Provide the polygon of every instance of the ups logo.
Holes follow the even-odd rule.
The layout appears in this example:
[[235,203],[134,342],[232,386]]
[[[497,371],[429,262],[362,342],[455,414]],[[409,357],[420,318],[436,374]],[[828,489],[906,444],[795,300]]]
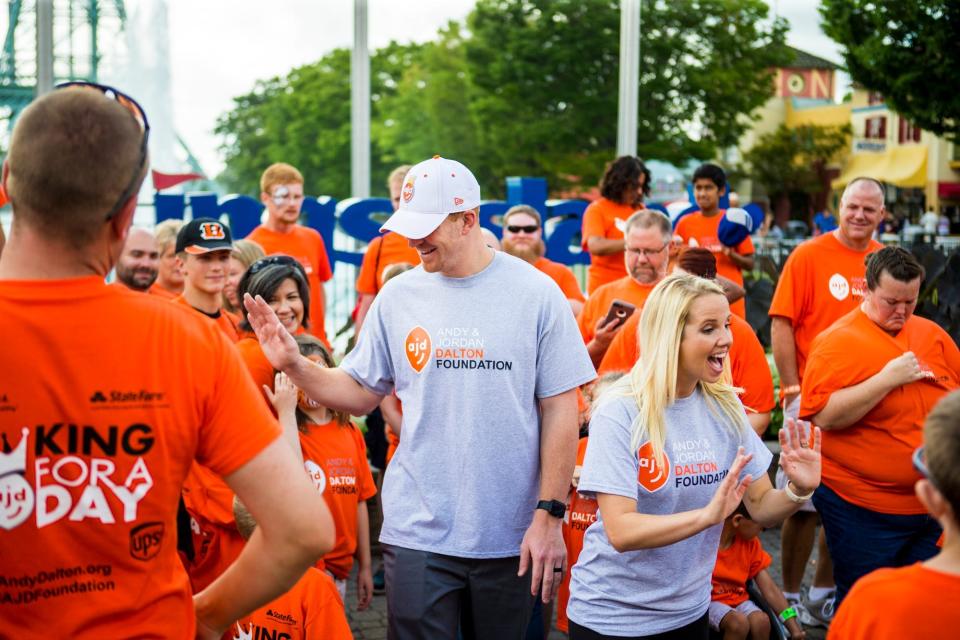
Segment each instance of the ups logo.
[[208,222],[200,225],[200,235],[205,240],[217,240],[225,238],[224,230],[221,224],[216,222]]
[[132,529],[130,533],[130,555],[137,560],[146,561],[151,559],[157,555],[160,549],[164,532],[164,525],[160,522],[153,522],[140,525]]

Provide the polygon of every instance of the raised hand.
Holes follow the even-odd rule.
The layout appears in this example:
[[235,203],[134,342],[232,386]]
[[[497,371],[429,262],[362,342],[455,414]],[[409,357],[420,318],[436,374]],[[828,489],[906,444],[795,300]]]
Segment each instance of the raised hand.
[[722,523],[729,515],[733,513],[740,504],[753,479],[749,473],[740,480],[740,475],[744,468],[752,459],[752,454],[744,454],[744,450],[741,446],[738,450],[737,455],[726,476],[718,486],[717,490],[710,502],[703,510],[703,514],[707,521],[711,525]]
[[243,302],[247,312],[247,318],[259,341],[264,354],[274,368],[282,371],[289,370],[300,358],[299,350],[294,339],[280,322],[272,308],[259,295],[254,299],[249,293],[245,293]]
[[792,482],[801,495],[811,492],[820,484],[821,474],[821,431],[818,426],[813,428],[813,445],[810,447],[809,436],[811,426],[809,422],[799,421],[787,418],[784,425],[779,434],[781,448],[780,463],[788,479]]
[[267,386],[263,384],[263,389],[265,394],[279,415],[295,412],[298,400],[298,390],[286,374],[281,371],[275,375],[275,383],[273,391]]

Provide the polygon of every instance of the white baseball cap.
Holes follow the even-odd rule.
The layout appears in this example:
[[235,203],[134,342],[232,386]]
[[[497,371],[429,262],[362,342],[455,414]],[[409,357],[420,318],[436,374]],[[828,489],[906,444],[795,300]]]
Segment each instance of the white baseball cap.
[[456,161],[435,156],[412,167],[403,180],[399,209],[381,226],[381,231],[389,230],[411,239],[421,239],[433,232],[449,214],[471,210],[480,205],[480,189],[477,180],[467,167]]

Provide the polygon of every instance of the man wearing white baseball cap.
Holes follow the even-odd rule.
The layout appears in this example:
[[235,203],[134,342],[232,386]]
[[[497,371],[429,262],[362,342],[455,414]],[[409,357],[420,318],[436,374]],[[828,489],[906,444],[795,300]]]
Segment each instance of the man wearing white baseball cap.
[[479,226],[480,188],[472,173],[461,163],[437,156],[413,166],[404,179],[399,208],[383,227],[407,237],[422,259],[422,265],[389,281],[373,303],[354,350],[337,369],[322,369],[300,356],[295,343],[263,300],[246,298],[249,317],[268,358],[312,398],[326,406],[362,416],[378,404],[383,396],[395,390],[404,407],[401,442],[385,476],[383,491],[384,521],[380,539],[385,548],[389,638],[454,638],[459,628],[465,638],[522,638],[536,593],[547,603],[554,595],[567,566],[560,528],[577,445],[577,387],[596,376],[563,295],[547,276],[523,261],[485,246]]

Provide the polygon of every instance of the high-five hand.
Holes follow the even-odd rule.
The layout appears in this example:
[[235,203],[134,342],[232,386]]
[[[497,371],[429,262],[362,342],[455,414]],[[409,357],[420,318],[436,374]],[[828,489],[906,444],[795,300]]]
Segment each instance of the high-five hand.
[[246,292],[243,302],[247,312],[247,318],[259,341],[264,354],[275,369],[286,371],[298,361],[300,356],[298,347],[294,339],[280,322],[275,312],[259,295],[255,299]]
[[809,440],[810,423],[787,418],[784,427],[779,434],[781,448],[780,463],[787,477],[794,485],[801,494],[806,494],[819,487],[821,476],[821,431],[818,426],[813,428],[813,443],[811,448]]

